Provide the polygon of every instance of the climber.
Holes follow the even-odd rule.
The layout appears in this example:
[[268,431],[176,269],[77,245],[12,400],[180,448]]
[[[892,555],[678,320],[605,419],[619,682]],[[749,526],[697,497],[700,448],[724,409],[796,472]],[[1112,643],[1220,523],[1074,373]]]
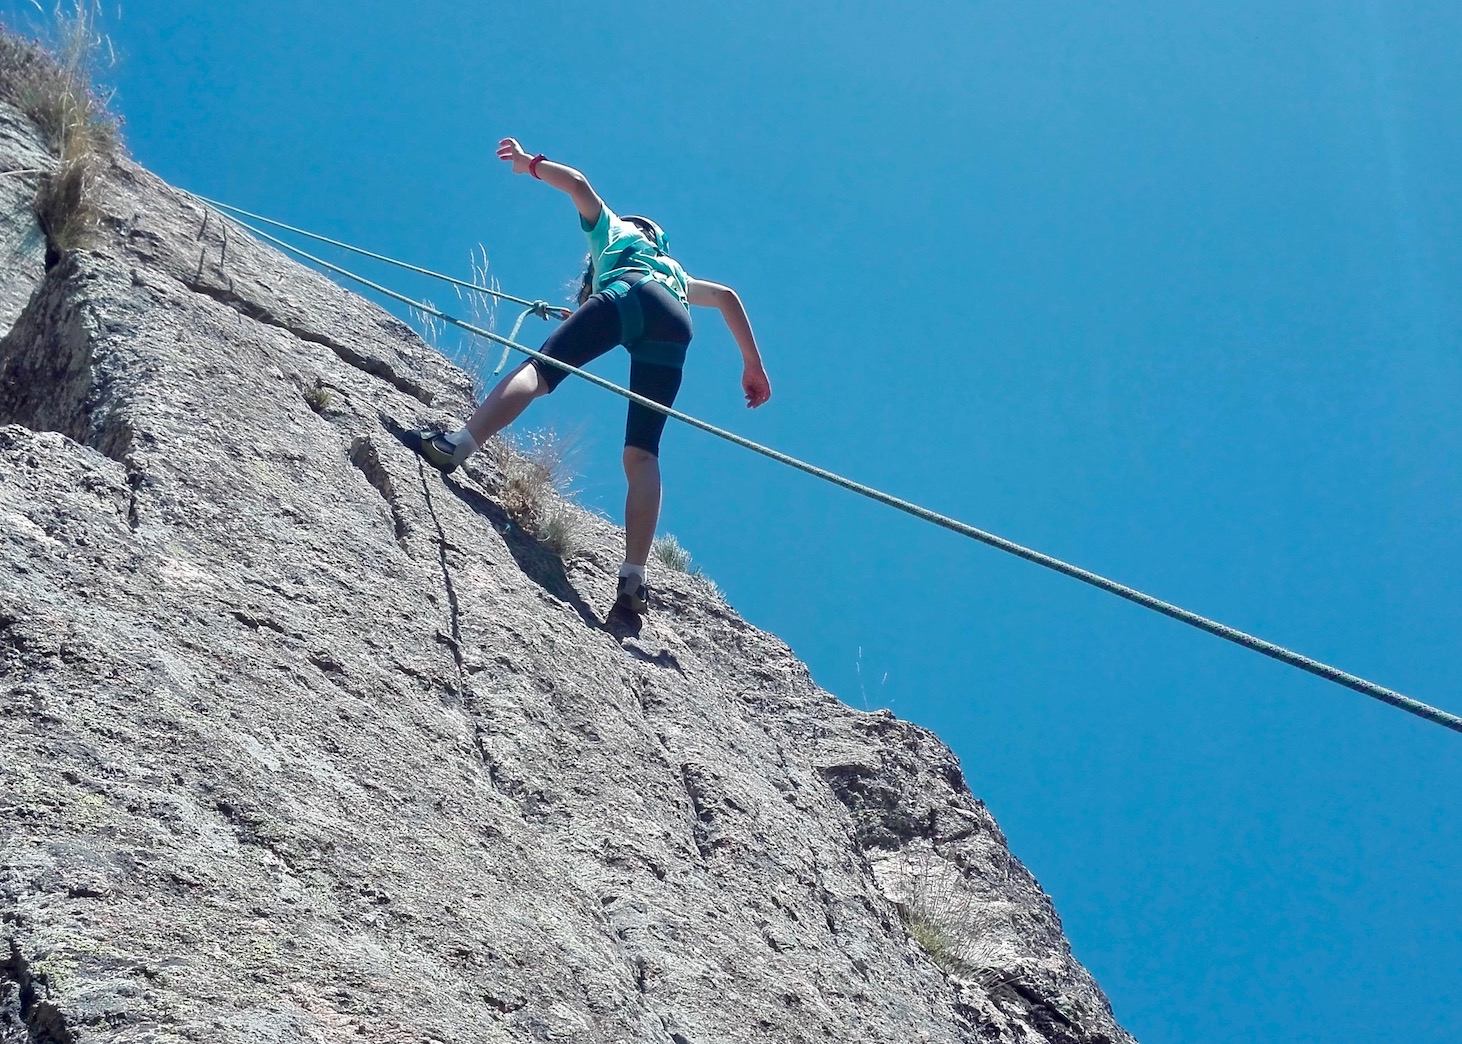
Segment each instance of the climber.
[[[497,156],[512,165],[513,173],[529,175],[567,194],[576,205],[590,254],[578,296],[579,307],[545,340],[541,353],[579,368],[622,343],[630,353],[629,390],[667,407],[672,405],[682,380],[682,368],[692,331],[688,305],[718,308],[743,356],[742,388],[749,408],[759,407],[770,399],[770,386],[746,312],[737,294],[727,286],[690,277],[668,252],[666,237],[658,224],[643,216],[618,216],[605,205],[583,174],[571,167],[527,154],[513,137],[500,141]],[[659,446],[667,416],[633,401],[629,404],[623,461],[628,487],[625,509],[626,549],[620,572],[614,611],[642,615],[648,607],[646,568],[661,505]],[[507,376],[489,393],[463,427],[446,435],[428,429],[416,433],[418,450],[427,461],[445,473],[452,471],[491,437],[516,419],[533,399],[552,392],[568,373],[539,359],[530,359]]]

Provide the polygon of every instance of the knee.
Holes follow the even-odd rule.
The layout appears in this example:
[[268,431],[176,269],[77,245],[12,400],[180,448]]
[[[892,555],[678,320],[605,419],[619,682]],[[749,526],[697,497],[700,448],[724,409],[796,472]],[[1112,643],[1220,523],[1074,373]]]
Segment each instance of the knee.
[[530,358],[523,363],[508,379],[514,381],[527,392],[530,397],[535,399],[551,393],[554,389],[550,381],[535,360]]
[[643,474],[648,470],[658,472],[658,456],[642,448],[633,446],[626,446],[623,452],[623,464],[626,475],[632,479]]

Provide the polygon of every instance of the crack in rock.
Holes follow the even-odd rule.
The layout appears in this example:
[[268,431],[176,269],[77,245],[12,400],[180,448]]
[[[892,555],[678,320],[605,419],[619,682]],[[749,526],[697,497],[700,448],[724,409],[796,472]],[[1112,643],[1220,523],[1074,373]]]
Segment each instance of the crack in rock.
[[447,556],[449,546],[444,529],[436,512],[423,465],[419,464],[419,469],[424,499],[437,531],[437,540],[444,587],[447,596],[450,614],[451,640],[452,649],[460,670],[461,666],[461,654],[460,607]]
[[709,829],[715,814],[708,806],[700,771],[696,767],[684,762],[680,767],[681,780],[690,803],[692,815],[690,822],[693,841],[698,852],[703,859],[711,857],[714,846]]
[[0,964],[0,1041],[10,1044],[76,1044],[76,1039],[59,1007],[51,998],[50,982],[44,973],[33,970],[14,938],[8,940],[10,952]]
[[396,540],[403,550],[407,549],[407,538],[410,533],[410,527],[400,509],[398,495],[389,473],[386,469],[374,444],[368,436],[359,436],[352,441],[348,454],[349,460],[361,473],[372,487],[381,495],[389,510],[393,523]]

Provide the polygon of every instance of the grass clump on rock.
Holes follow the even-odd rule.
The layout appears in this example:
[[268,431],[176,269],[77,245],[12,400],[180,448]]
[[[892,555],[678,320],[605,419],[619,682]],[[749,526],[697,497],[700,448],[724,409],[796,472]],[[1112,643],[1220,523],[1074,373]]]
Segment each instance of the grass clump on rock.
[[100,6],[97,0],[73,0],[68,4],[58,3],[42,39],[29,38],[0,23],[0,98],[33,120],[58,164],[52,170],[33,172],[43,174],[33,206],[50,248],[48,262],[84,244],[99,223],[98,197],[103,176],[120,145],[119,122],[109,111],[110,96],[100,93],[94,85],[94,73],[113,57],[110,41],[99,29]]
[[314,413],[323,415],[333,407],[334,399],[331,389],[318,380],[315,385],[303,391],[303,396],[307,404]]
[[675,536],[667,533],[654,539],[651,552],[658,563],[670,569],[689,574],[693,571],[692,558],[688,550],[683,547]]
[[512,521],[561,558],[583,549],[587,538],[584,512],[572,501],[571,490],[574,477],[571,460],[577,444],[576,438],[548,429],[493,440],[488,443],[496,470],[501,475],[498,495],[504,510]]
[[973,895],[958,868],[930,846],[910,846],[891,860],[897,894],[896,905],[908,936],[941,968],[952,975],[990,985],[1010,976],[1018,962],[1020,949],[1009,905]]
[[682,573],[694,581],[705,591],[717,597],[725,598],[716,583],[705,574],[701,567],[695,564],[690,553],[673,534],[667,533],[656,538],[652,544],[651,556],[655,561],[669,569]]

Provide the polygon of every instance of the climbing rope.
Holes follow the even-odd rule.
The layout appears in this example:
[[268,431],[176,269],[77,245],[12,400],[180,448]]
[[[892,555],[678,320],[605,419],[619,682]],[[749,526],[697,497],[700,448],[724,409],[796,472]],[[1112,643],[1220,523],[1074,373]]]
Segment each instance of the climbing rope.
[[192,193],[187,194],[225,216],[237,215],[360,255],[498,299],[522,305],[541,318],[553,316],[561,320],[573,313],[571,309],[553,305],[541,300],[532,301],[506,293],[496,288],[484,286],[408,263],[223,203]]
[[[602,378],[467,322],[315,256],[228,213],[247,214],[242,210],[193,196],[252,234],[308,261],[428,315],[576,376],[615,394],[777,462],[923,520],[1127,600],[1235,644],[1461,733],[1462,718],[1357,676],[1167,602],[1107,578],[778,451],[637,394]],[[395,266],[455,283],[533,308],[538,303],[493,291],[252,214],[258,220]]]

